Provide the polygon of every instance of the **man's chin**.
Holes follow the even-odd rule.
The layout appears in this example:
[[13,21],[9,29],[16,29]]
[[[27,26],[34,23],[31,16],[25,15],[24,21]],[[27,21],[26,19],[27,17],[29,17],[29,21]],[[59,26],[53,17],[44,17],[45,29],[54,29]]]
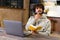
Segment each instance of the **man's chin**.
[[35,12],[41,14],[43,13],[41,12]]
[[42,14],[42,12],[39,12],[39,14]]

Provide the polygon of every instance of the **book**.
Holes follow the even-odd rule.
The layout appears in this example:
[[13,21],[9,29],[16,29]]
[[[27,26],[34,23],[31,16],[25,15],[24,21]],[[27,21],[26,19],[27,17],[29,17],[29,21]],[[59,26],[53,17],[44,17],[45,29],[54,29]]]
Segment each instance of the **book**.
[[32,31],[42,30],[41,29],[43,28],[40,26],[36,26],[30,25],[28,29]]

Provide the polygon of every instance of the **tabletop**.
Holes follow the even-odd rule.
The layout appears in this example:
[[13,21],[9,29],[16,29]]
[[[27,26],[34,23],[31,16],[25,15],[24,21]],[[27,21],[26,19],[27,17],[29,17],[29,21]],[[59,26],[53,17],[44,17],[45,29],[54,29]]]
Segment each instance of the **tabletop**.
[[0,29],[0,40],[60,40],[60,38],[50,36],[38,35],[31,35],[27,37],[23,37],[11,35],[7,34],[5,31]]

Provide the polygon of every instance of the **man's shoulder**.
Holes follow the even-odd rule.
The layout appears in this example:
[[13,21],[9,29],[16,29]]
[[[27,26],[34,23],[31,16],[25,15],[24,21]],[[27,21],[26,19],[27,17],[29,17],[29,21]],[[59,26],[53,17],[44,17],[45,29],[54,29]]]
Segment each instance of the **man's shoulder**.
[[41,14],[44,16],[46,16],[46,14]]
[[46,19],[46,22],[52,22],[48,19]]
[[46,14],[42,14],[42,18],[44,19],[48,19],[47,18]]
[[34,16],[30,16],[30,18],[34,18]]

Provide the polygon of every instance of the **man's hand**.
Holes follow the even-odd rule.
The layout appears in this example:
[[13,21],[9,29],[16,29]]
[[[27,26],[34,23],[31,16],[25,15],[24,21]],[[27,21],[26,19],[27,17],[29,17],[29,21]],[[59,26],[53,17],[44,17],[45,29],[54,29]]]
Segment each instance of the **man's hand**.
[[36,13],[35,18],[37,21],[40,17],[40,15],[38,14],[37,15]]
[[37,35],[38,33],[39,32],[33,31],[32,30],[32,35]]

